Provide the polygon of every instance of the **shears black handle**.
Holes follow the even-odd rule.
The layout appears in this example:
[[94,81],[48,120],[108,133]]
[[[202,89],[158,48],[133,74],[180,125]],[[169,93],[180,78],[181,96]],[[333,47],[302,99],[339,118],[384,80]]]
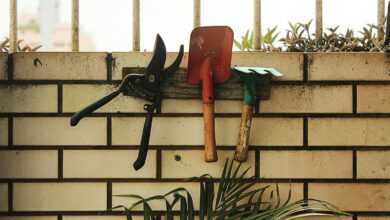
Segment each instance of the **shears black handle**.
[[121,93],[121,90],[117,90],[104,97],[89,105],[83,109],[76,113],[71,117],[70,122],[71,126],[76,126],[82,118],[98,109],[109,102],[116,97]]
[[149,145],[150,136],[152,124],[153,117],[153,113],[156,109],[156,105],[154,104],[145,104],[143,108],[147,111],[147,115],[145,119],[144,126],[142,134],[141,142],[137,158],[133,165],[134,169],[138,170],[144,166],[147,156]]

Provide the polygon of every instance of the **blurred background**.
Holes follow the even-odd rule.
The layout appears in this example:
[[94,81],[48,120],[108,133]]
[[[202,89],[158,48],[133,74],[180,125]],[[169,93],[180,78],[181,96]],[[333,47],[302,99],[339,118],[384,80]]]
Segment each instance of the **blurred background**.
[[[132,0],[112,0],[108,1],[80,0],[80,51],[130,51],[132,47]],[[71,0],[18,0],[18,37],[31,46],[42,45],[41,51],[71,51]],[[169,51],[177,51],[179,44],[188,45],[190,33],[193,26],[193,0],[141,0],[141,51],[152,51],[156,32],[161,34]],[[228,25],[233,28],[237,39],[252,29],[253,11],[253,0],[203,0],[201,7],[201,25]],[[343,32],[348,28],[359,31],[365,24],[375,24],[377,13],[377,0],[323,0],[324,29],[340,25],[339,31]],[[277,26],[280,33],[279,37],[283,36],[285,31],[288,27],[288,22],[300,22],[305,23],[315,18],[315,0],[262,0],[262,31]],[[0,0],[0,41],[4,40],[9,35],[9,0]],[[314,31],[315,26],[314,21],[311,27]]]

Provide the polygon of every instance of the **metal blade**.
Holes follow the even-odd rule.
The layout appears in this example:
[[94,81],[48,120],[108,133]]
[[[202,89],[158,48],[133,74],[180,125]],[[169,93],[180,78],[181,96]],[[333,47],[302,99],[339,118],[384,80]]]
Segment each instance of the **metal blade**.
[[146,69],[147,69],[147,74],[152,73],[150,74],[155,74],[163,71],[164,66],[166,58],[166,48],[164,43],[160,35],[158,34],[157,34],[154,47],[153,55],[151,60]]
[[174,62],[168,67],[164,70],[163,78],[164,80],[164,77],[168,77],[171,73],[172,74],[178,70],[184,54],[184,46],[182,45],[181,44],[179,52]]

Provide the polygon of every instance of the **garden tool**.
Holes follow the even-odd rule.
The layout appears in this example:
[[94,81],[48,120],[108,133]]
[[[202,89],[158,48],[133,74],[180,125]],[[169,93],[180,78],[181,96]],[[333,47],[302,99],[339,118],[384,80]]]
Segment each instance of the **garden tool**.
[[[76,126],[81,119],[109,102],[121,93],[143,99],[151,103],[152,104],[145,104],[143,109],[147,112],[144,124],[140,147],[137,159],[134,163],[133,166],[135,170],[142,168],[146,160],[150,137],[153,115],[154,112],[161,113],[161,100],[162,102],[161,87],[162,83],[169,77],[178,70],[180,64],[183,56],[184,47],[181,45],[179,53],[175,61],[168,68],[164,69],[164,66],[166,58],[166,50],[165,45],[160,35],[157,35],[155,42],[154,50],[152,58],[146,69],[146,73],[132,73],[125,75],[120,84],[113,92],[88,106],[73,115],[70,120],[71,126]],[[126,67],[122,69],[125,71]]]
[[241,120],[238,138],[238,142],[236,147],[235,156],[235,160],[242,162],[247,160],[248,154],[248,143],[250,134],[250,130],[252,122],[253,108],[257,98],[256,95],[256,90],[261,86],[265,87],[262,89],[270,90],[270,84],[271,76],[279,77],[283,75],[273,68],[247,67],[233,67],[233,73],[244,83],[244,93]]
[[188,66],[188,78],[187,80],[189,84],[199,84],[201,80],[203,106],[204,128],[205,162],[214,162],[218,160],[217,156],[215,138],[214,111],[214,82],[218,83],[222,83],[230,78],[231,75],[230,68],[232,53],[233,33],[232,29],[226,26],[211,26],[207,27],[199,27],[194,29],[191,34],[190,42]]

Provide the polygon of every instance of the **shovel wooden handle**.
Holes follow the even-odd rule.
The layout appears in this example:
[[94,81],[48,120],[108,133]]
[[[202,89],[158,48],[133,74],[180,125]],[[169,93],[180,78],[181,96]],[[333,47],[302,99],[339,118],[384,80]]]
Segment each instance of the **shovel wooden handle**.
[[251,123],[252,125],[253,106],[244,104],[242,109],[242,113],[240,127],[237,146],[236,145],[235,160],[242,162],[246,161],[248,156],[248,151],[249,145],[248,145],[250,133]]
[[218,160],[217,151],[216,152],[215,132],[214,111],[214,103],[204,103],[203,106],[204,127],[204,141],[205,147],[204,154],[206,163],[207,162],[214,162]]

